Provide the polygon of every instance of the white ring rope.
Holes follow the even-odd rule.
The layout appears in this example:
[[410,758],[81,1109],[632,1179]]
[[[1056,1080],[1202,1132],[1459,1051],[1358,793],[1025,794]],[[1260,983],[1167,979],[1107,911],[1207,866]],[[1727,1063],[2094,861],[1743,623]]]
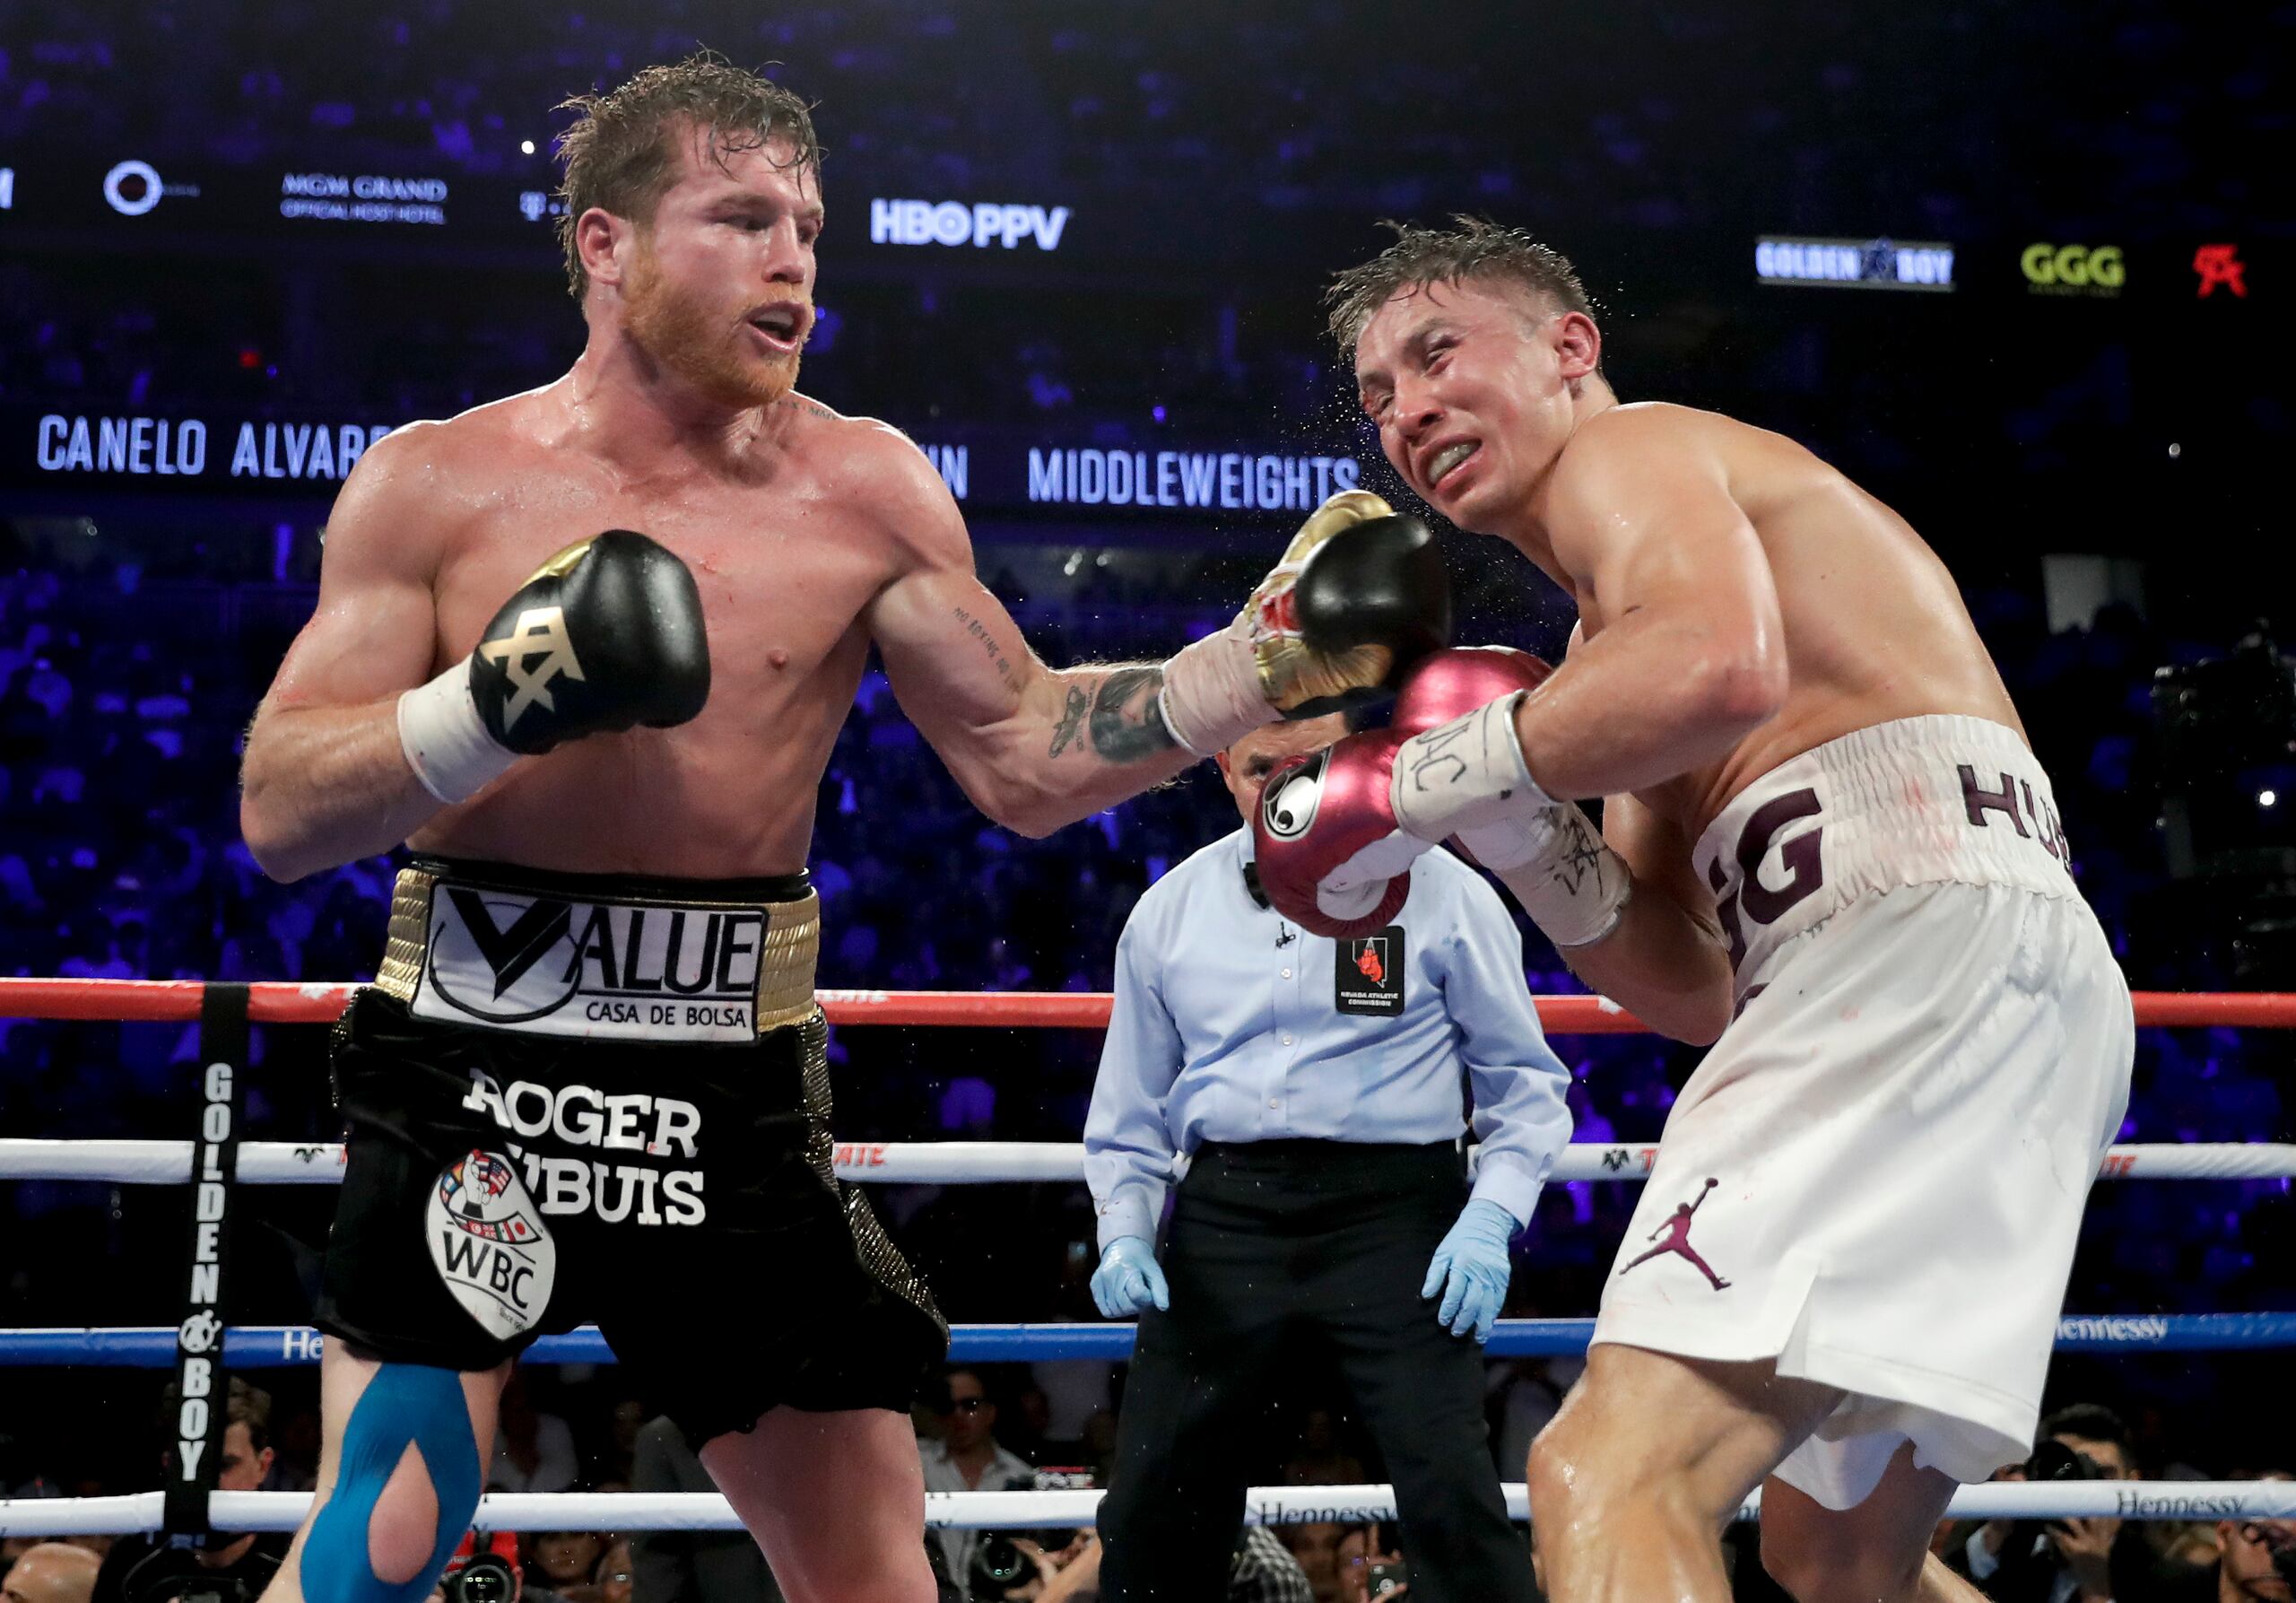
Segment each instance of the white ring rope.
[[[1080,1182],[1083,1177],[1081,1143],[982,1142],[838,1143],[834,1154],[836,1173],[844,1180],[881,1183]],[[0,1138],[0,1179],[150,1184],[182,1183],[190,1177],[191,1142],[177,1140]],[[2102,1179],[2256,1180],[2296,1178],[2296,1143],[2174,1143],[2112,1146],[2100,1172]],[[249,1184],[336,1184],[342,1176],[343,1147],[335,1143],[245,1142],[238,1148],[238,1178]],[[1559,1157],[1550,1178],[1555,1181],[1639,1180],[1647,1176],[1659,1148],[1656,1144],[1581,1144],[1569,1146]]]
[[[2144,1520],[2208,1520],[2296,1518],[2296,1481],[1996,1482],[1960,1487],[1948,1508],[1948,1516],[1966,1519],[2103,1517]],[[726,1498],[715,1493],[624,1493],[621,1494],[492,1494],[483,1497],[472,1523],[487,1530],[741,1530]],[[963,1529],[1012,1529],[1091,1526],[1102,1492],[1077,1491],[929,1493],[926,1497],[927,1527]],[[163,1494],[154,1492],[114,1496],[0,1500],[0,1536],[44,1538],[140,1533],[160,1529]],[[1268,1525],[1317,1521],[1353,1523],[1396,1517],[1392,1488],[1384,1485],[1254,1487],[1247,1493],[1247,1523]],[[296,1529],[309,1508],[309,1493],[217,1492],[210,1498],[210,1521],[218,1530],[284,1532]],[[1520,1482],[1502,1485],[1509,1519],[1528,1520],[1527,1489]],[[1759,1494],[1740,1509],[1740,1519],[1759,1517]]]

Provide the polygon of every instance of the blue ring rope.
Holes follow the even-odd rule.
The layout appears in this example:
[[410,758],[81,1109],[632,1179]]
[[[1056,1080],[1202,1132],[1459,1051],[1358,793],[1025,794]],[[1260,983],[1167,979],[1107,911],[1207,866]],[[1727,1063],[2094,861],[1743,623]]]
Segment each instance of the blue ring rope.
[[[2057,1351],[2076,1353],[2254,1350],[2296,1346],[2296,1311],[2185,1315],[2073,1316],[2059,1321]],[[83,1329],[0,1329],[0,1367],[48,1365],[165,1368],[177,1359],[178,1331],[171,1328]],[[1135,1329],[1130,1323],[1083,1324],[1036,1323],[954,1326],[949,1357],[961,1363],[1088,1358],[1123,1361],[1130,1357]],[[322,1342],[308,1326],[234,1327],[224,1333],[223,1358],[233,1370],[316,1363]],[[1583,1354],[1594,1330],[1592,1319],[1500,1320],[1485,1350],[1492,1357],[1564,1356]],[[539,1337],[523,1356],[532,1363],[614,1363],[615,1355],[595,1328],[586,1327],[564,1334]]]

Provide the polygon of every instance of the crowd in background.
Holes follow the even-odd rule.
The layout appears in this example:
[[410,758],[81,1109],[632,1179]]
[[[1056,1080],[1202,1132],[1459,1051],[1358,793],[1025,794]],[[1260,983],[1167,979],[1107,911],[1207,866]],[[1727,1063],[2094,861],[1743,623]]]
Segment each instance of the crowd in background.
[[[0,57],[0,140],[163,149],[213,163],[410,164],[438,172],[538,178],[547,172],[548,108],[570,93],[709,42],[743,65],[776,60],[836,130],[831,145],[961,194],[981,183],[1119,191],[1176,183],[1280,213],[1310,205],[1401,213],[1424,202],[1431,175],[1466,173],[1492,203],[1661,224],[1736,214],[1772,186],[1752,152],[1791,150],[1800,205],[1874,202],[1941,237],[2000,225],[2018,197],[1974,195],[1968,177],[2003,143],[2061,185],[2065,207],[2147,212],[2205,226],[2248,198],[2205,164],[2211,146],[2268,126],[2272,76],[2264,39],[2239,53],[2179,13],[2135,8],[2108,27],[2078,27],[2079,9],[2043,4],[2005,13],[1971,2],[1852,15],[1810,0],[1770,8],[1759,31],[1731,26],[1729,12],[1680,0],[1613,13],[1559,13],[1523,29],[1506,7],[1467,5],[1453,14],[1473,49],[1422,53],[1403,17],[1358,0],[1322,0],[1223,22],[1219,49],[1195,48],[1158,5],[1128,0],[1084,12],[1037,0],[994,7],[869,3],[736,10],[706,0],[572,8],[535,27],[444,0],[384,5],[347,19],[322,5],[23,0]],[[1728,141],[1695,134],[1702,85],[1732,84]],[[2145,85],[2141,106],[2104,108],[2083,98],[2135,72]],[[1952,65],[1952,72],[1888,73],[1883,62]],[[1917,148],[1888,137],[1909,123],[1925,132]],[[2256,29],[2285,31],[2285,15],[2261,14]]]

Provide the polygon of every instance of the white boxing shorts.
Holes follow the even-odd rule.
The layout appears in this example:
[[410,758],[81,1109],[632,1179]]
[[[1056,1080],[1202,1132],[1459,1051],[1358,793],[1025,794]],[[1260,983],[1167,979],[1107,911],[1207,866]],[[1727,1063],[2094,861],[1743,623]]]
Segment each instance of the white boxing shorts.
[[1803,754],[1755,780],[1701,834],[1693,860],[1716,893],[1735,964],[1739,1014],[1681,1092],[1602,1302],[1594,1339],[1712,1360],[1775,1359],[1779,1372],[1844,1390],[1847,1398],[1775,1472],[1828,1508],[1861,1503],[1906,1439],[1918,1464],[1971,1483],[2028,1454],[2086,1195],[2125,1113],[2134,1048],[2131,1001],[2102,928],[2076,891],[2048,779],[2013,730],[1968,716],[1925,716],[1869,727]]

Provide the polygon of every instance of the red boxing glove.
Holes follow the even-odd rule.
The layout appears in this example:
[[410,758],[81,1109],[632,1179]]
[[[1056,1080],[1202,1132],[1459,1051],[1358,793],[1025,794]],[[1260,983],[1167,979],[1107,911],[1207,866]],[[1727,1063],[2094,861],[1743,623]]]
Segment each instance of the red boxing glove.
[[1407,737],[1425,732],[1518,691],[1535,691],[1553,672],[1552,666],[1534,654],[1505,647],[1450,648],[1430,655],[1412,670],[1398,691],[1388,727]]
[[[1552,666],[1534,654],[1506,647],[1451,648],[1430,655],[1414,668],[1399,690],[1389,727],[1407,737],[1424,733],[1518,691],[1535,691],[1553,674]],[[1494,826],[1501,838],[1485,841],[1490,831],[1465,831],[1477,840],[1452,837],[1450,843],[1467,862],[1501,867],[1521,849],[1514,844],[1522,826],[1511,823]]]
[[1350,736],[1321,752],[1292,759],[1269,775],[1253,819],[1258,880],[1276,910],[1311,932],[1335,938],[1350,938],[1377,930],[1390,922],[1406,901],[1410,887],[1409,865],[1427,846],[1397,830],[1390,797],[1393,761],[1405,734],[1385,729]]
[[[1566,949],[1602,940],[1616,927],[1632,891],[1631,871],[1603,839],[1581,806],[1544,797],[1516,751],[1509,751],[1519,783],[1512,794],[1515,805],[1477,824],[1456,828],[1448,842],[1461,856],[1498,875],[1549,937]],[[1554,670],[1537,657],[1504,648],[1446,649],[1422,661],[1399,690],[1392,728],[1407,738],[1390,767],[1400,790],[1415,757],[1436,767],[1447,730],[1465,744],[1479,738],[1515,745],[1511,710],[1521,696],[1536,692]],[[1401,819],[1405,797],[1391,793],[1388,815]],[[1505,721],[1494,730],[1485,716],[1494,713]]]

